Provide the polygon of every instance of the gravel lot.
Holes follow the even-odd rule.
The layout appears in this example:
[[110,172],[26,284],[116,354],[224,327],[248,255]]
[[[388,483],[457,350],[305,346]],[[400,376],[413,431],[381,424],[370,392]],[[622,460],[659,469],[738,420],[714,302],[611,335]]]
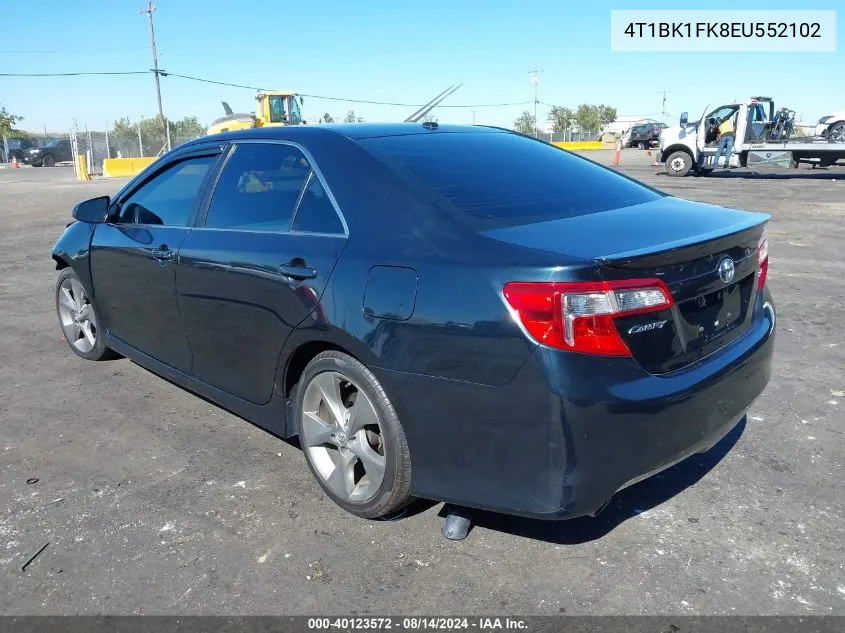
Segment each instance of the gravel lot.
[[[548,523],[484,514],[466,541],[451,543],[440,537],[440,507],[422,503],[400,522],[368,522],[344,513],[322,494],[297,449],[125,360],[93,364],[75,357],[62,341],[53,306],[54,267],[49,255],[77,200],[115,191],[120,181],[73,182],[71,168],[0,170],[0,393],[0,614],[247,614],[362,613],[643,614],[845,614],[843,447],[845,428],[845,344],[841,337],[845,282],[845,169],[776,171],[754,175],[738,169],[704,178],[668,178],[639,151],[624,152],[622,170],[672,194],[707,202],[772,213],[769,281],[780,312],[776,363],[770,387],[749,412],[748,420],[706,455],[698,456],[619,494],[599,518]],[[46,542],[48,546],[23,572],[20,567]],[[609,162],[610,152],[590,155]]]

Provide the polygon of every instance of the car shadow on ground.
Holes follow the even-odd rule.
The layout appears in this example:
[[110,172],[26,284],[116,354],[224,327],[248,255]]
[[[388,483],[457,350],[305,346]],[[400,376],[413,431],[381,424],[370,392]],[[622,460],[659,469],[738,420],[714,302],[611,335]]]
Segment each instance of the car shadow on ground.
[[[704,175],[689,174],[695,177],[711,179],[723,179],[727,180],[734,179],[765,180],[827,180],[845,178],[845,170],[824,169],[804,170],[785,169],[778,173],[773,172],[753,171],[740,168],[726,170],[716,170]],[[657,172],[656,176],[671,177],[664,172]]]
[[[515,535],[557,544],[575,545],[601,538],[625,521],[657,506],[670,499],[696,483],[718,464],[738,441],[747,426],[744,418],[707,453],[694,455],[666,470],[616,494],[606,508],[597,517],[585,517],[561,521],[543,521],[488,512],[473,511],[473,525]],[[688,522],[697,523],[700,517],[687,517]]]

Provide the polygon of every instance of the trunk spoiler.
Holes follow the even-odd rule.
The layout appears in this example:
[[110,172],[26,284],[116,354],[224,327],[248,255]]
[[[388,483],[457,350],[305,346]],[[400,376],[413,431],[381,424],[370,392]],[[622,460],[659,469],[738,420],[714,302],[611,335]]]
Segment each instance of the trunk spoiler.
[[740,241],[743,233],[754,234],[761,234],[765,225],[772,217],[767,214],[758,213],[743,221],[717,230],[662,244],[600,257],[595,259],[599,264],[611,267],[627,267],[635,263],[637,268],[666,265],[671,262],[683,251],[682,258],[686,260],[705,256],[723,251],[730,245]]

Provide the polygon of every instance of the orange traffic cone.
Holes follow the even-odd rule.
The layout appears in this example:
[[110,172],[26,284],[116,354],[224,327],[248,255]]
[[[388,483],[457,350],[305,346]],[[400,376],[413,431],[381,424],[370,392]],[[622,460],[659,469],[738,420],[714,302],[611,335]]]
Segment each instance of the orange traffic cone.
[[21,167],[20,166],[17,160],[16,156],[13,156],[12,161],[12,168],[14,169],[18,169]]
[[613,159],[611,163],[612,166],[619,166],[621,159],[621,141],[618,141],[616,145],[616,150]]

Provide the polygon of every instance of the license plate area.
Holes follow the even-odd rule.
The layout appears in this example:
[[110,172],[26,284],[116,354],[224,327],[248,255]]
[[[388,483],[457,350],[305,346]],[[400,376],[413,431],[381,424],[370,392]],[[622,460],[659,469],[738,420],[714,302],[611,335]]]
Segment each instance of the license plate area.
[[686,340],[686,351],[692,351],[701,348],[735,330],[745,324],[752,295],[754,276],[753,273],[731,285],[688,299],[678,304],[681,329]]

